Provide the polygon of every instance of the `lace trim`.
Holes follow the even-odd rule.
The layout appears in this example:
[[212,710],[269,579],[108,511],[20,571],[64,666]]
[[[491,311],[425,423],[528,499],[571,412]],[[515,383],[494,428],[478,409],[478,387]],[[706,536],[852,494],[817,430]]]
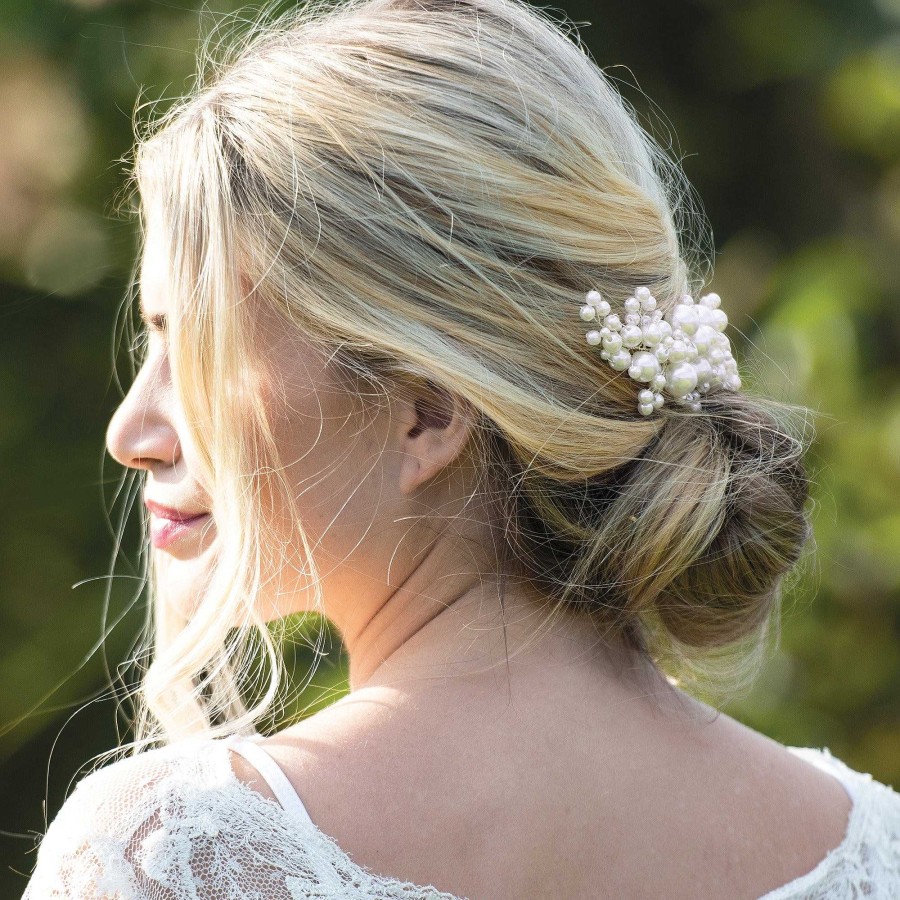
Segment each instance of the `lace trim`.
[[[833,776],[845,789],[852,802],[844,835],[840,843],[834,847],[808,872],[762,895],[758,900],[797,900],[801,892],[806,892],[819,886],[828,886],[828,878],[857,853],[865,835],[874,799],[874,794],[861,789],[863,784],[873,782],[872,775],[857,772],[832,755],[827,748],[785,747],[791,752]],[[327,844],[329,850],[340,857],[345,865],[359,868],[369,876],[386,885],[423,890],[437,890],[432,886],[424,887],[378,875],[354,862],[342,849],[335,839],[321,831],[308,816],[301,821],[306,829],[311,829],[317,838]],[[282,814],[297,820],[297,816],[273,800],[264,797],[236,776],[232,768],[225,740],[212,742],[220,745],[217,762],[222,768],[224,775],[240,789],[267,802]],[[434,900],[466,900],[451,894],[436,892]]]

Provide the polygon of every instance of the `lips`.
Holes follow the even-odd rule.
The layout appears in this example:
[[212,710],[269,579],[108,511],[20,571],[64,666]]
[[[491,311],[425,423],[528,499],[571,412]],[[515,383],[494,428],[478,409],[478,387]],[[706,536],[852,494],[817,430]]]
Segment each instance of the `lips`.
[[204,534],[204,526],[208,525],[211,514],[203,510],[180,509],[166,506],[150,499],[145,499],[145,504],[153,515],[150,524],[152,546],[162,549],[172,544],[181,544],[184,550]]
[[174,520],[154,515],[151,525],[151,538],[154,546],[161,549],[178,540],[192,536],[192,533],[196,532],[211,518],[207,512],[197,516],[185,519]]
[[208,515],[207,511],[201,510],[193,511],[185,510],[181,510],[165,506],[154,501],[146,499],[145,504],[152,513],[159,518],[165,519],[174,522],[189,522],[204,515]]

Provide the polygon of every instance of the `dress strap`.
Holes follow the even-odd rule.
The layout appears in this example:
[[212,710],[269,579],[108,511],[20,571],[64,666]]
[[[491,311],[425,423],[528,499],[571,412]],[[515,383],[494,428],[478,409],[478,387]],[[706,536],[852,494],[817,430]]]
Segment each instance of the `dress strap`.
[[257,741],[263,739],[261,735],[250,737],[234,735],[226,740],[228,747],[238,753],[261,774],[282,807],[312,829],[316,828],[300,798],[283,771],[273,758]]

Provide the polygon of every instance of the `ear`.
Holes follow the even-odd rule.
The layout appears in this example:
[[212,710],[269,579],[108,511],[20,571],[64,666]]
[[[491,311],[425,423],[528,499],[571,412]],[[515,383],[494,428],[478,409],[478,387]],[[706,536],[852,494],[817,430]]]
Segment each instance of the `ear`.
[[398,403],[396,426],[402,462],[399,473],[399,487],[402,494],[408,495],[437,474],[461,454],[471,436],[471,416],[463,403],[443,389],[433,385],[416,389]]

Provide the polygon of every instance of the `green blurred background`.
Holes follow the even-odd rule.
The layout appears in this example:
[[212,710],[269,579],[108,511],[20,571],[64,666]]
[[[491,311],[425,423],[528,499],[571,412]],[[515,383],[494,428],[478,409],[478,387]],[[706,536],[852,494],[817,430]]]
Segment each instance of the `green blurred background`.
[[[754,386],[822,413],[809,462],[814,484],[817,555],[787,599],[780,648],[770,658],[751,693],[724,708],[742,721],[787,745],[827,746],[850,765],[900,787],[900,286],[900,0],[733,0],[568,2],[556,6],[579,25],[584,41],[650,130],[681,160],[710,217],[717,251],[713,288],[724,297],[741,372]],[[81,766],[117,741],[117,718],[108,683],[130,651],[145,613],[138,593],[135,508],[123,525],[123,554],[112,560],[123,505],[116,493],[120,471],[104,450],[104,430],[130,379],[125,348],[115,345],[114,326],[136,248],[133,224],[114,210],[132,140],[131,116],[136,98],[174,97],[188,86],[198,36],[214,14],[243,6],[223,0],[0,0],[0,495],[4,515],[0,521],[0,898],[19,897],[34,861],[34,837],[57,811]],[[313,711],[345,691],[346,656],[327,623],[318,622],[331,643],[303,702]],[[310,665],[310,651],[300,642],[289,655],[299,678]]]

